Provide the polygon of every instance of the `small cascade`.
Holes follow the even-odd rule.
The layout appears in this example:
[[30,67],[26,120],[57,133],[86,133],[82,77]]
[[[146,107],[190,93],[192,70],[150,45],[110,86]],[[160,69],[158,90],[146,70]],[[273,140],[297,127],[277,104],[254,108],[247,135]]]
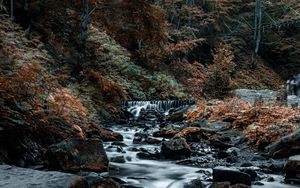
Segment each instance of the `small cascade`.
[[182,108],[196,104],[194,100],[156,100],[154,101],[126,101],[122,102],[122,107],[126,109],[129,112],[134,115],[135,118],[138,118],[140,115],[140,113],[142,110],[147,111],[155,111],[160,113],[161,114],[167,115],[171,109]]

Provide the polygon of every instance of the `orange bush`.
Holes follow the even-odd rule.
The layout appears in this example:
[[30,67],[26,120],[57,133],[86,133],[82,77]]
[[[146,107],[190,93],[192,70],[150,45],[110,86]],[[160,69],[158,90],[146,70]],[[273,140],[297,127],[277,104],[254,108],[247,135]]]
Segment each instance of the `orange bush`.
[[125,90],[121,87],[121,85],[111,80],[109,80],[102,76],[100,73],[93,70],[88,70],[87,75],[88,80],[97,85],[95,86],[101,91],[102,95],[110,101],[112,102],[116,102],[121,101],[127,99],[127,94]]
[[188,111],[185,115],[186,118],[188,122],[193,122],[203,117],[204,115],[205,117],[206,111],[206,102],[203,100],[197,102],[197,107],[191,111]]

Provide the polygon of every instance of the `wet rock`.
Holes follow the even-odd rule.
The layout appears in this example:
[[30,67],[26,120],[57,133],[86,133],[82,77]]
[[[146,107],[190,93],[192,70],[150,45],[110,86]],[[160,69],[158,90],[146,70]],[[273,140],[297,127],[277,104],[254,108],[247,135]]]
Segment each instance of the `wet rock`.
[[285,165],[284,162],[276,162],[275,164],[275,162],[271,164],[267,167],[271,170],[271,171],[276,173],[283,172],[284,166]]
[[222,182],[229,181],[232,185],[236,184],[240,184],[251,185],[251,179],[250,175],[239,171],[240,170],[230,168],[222,167],[215,167],[213,170],[213,181],[216,182]]
[[144,152],[139,152],[136,154],[137,158],[142,159],[151,160],[155,160],[160,159],[160,154],[158,152],[154,152],[146,151]]
[[157,144],[161,143],[161,140],[157,139],[158,138],[149,137],[144,141],[148,144]]
[[242,169],[241,171],[251,176],[251,181],[255,181],[258,175],[257,174],[255,171],[256,170],[251,169],[247,168],[249,169],[245,168],[247,169]]
[[106,149],[107,152],[124,152],[122,148],[123,147],[115,146],[108,146]]
[[111,158],[110,160],[111,162],[120,163],[125,163],[126,162],[124,156],[123,155],[121,156],[116,156]]
[[253,164],[249,162],[245,162],[241,164],[240,167],[249,167],[253,166]]
[[190,182],[185,184],[183,188],[204,188],[204,186],[201,181],[202,180],[196,179],[195,179]]
[[280,139],[276,142],[266,147],[266,149],[269,153],[271,155],[274,157],[278,158],[282,157],[286,157],[299,154],[300,152],[300,129],[298,129],[298,130]]
[[221,159],[223,159],[229,156],[229,154],[224,151],[220,151],[216,154],[216,158]]
[[274,177],[269,177],[265,180],[268,182],[274,182],[275,181]]
[[207,125],[207,120],[205,118],[201,118],[201,119],[195,121],[190,124],[191,127],[196,127],[205,128],[209,128],[208,123]]
[[185,128],[176,134],[174,137],[180,137],[186,139],[187,142],[198,142],[203,140],[207,140],[210,139],[211,136],[215,134],[215,132],[214,131],[210,129],[206,129],[197,127],[189,127]]
[[153,136],[156,137],[171,138],[179,132],[178,130],[170,129],[163,129],[158,131],[157,131],[153,133]]
[[16,188],[27,187],[50,188],[64,187],[77,188],[90,188],[89,184],[85,178],[72,174],[65,173],[59,172],[50,172],[34,170],[5,165],[0,165],[0,188]]
[[125,143],[118,141],[114,142],[110,145],[121,146],[122,147],[126,147],[127,145]]
[[169,111],[169,115],[166,118],[167,121],[176,122],[180,122],[184,120],[185,119],[184,114],[188,111],[189,107],[184,107],[186,108],[180,108],[174,109]]
[[216,139],[212,140],[210,140],[210,143],[216,148],[218,148],[222,150],[227,149],[233,147],[233,145],[231,144],[226,143]]
[[103,172],[108,170],[108,159],[103,147],[101,139],[92,138],[88,139],[74,138],[73,139],[69,139],[61,142],[57,144],[51,145],[48,150],[46,155],[49,162],[49,168],[54,169],[66,171],[78,171],[82,170],[91,171]]
[[134,144],[142,144],[144,140],[142,137],[134,137],[133,141],[131,142]]
[[284,168],[285,176],[285,181],[288,183],[293,183],[300,184],[300,155],[296,155],[289,158]]
[[230,182],[213,182],[211,186],[208,188],[230,188]]
[[264,184],[264,183],[257,181],[252,184],[254,185],[263,186]]
[[173,159],[179,159],[183,157],[189,157],[191,154],[191,149],[184,138],[181,138],[177,137],[179,138],[174,138],[168,141],[166,141],[162,142],[161,151],[162,155],[166,158]]
[[114,132],[108,129],[100,127],[98,127],[94,125],[88,130],[86,132],[88,138],[99,138],[103,140],[104,142],[111,141],[123,141],[123,136],[121,134],[117,133]]
[[217,129],[223,129],[227,128],[232,124],[229,122],[220,121],[216,121],[214,122],[210,122],[207,124],[207,128],[219,130]]
[[230,187],[232,188],[250,188],[250,186],[242,184],[236,184],[232,186]]

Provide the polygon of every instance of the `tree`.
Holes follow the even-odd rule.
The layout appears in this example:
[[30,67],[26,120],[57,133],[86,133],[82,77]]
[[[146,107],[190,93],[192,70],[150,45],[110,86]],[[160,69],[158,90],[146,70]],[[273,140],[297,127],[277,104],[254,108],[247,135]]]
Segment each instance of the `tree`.
[[88,27],[89,13],[89,4],[88,6],[89,1],[87,0],[83,0],[83,8],[82,19],[80,29],[79,53],[79,61],[80,65],[83,65],[85,63],[86,53],[85,54],[86,48],[86,43]]
[[73,70],[72,74],[78,79],[80,79],[82,70],[82,65],[85,63],[86,59],[86,44],[88,27],[89,15],[89,0],[83,0],[82,2],[83,8],[81,20],[80,30],[79,41],[79,60],[78,62],[73,69]]
[[14,1],[12,0],[10,1],[11,9],[11,19],[12,21],[14,19],[14,15],[13,17],[14,14],[14,10],[13,12],[14,6]]
[[256,0],[255,9],[255,24],[254,35],[255,47],[254,51],[252,55],[252,68],[256,68],[257,54],[258,56],[259,47],[261,39],[261,35],[262,17],[262,4],[261,0]]

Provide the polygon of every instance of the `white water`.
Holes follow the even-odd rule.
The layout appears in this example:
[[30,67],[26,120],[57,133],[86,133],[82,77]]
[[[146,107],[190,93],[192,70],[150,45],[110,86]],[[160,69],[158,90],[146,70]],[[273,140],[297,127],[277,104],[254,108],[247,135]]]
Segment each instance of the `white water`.
[[147,111],[154,111],[158,112],[163,115],[168,115],[170,110],[173,109],[178,108],[182,108],[195,104],[195,102],[190,100],[175,100],[163,101],[160,100],[156,101],[127,101],[122,104],[127,110],[129,112],[134,115],[135,119],[139,117],[142,110]]

